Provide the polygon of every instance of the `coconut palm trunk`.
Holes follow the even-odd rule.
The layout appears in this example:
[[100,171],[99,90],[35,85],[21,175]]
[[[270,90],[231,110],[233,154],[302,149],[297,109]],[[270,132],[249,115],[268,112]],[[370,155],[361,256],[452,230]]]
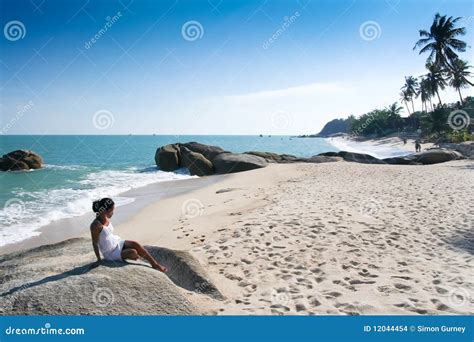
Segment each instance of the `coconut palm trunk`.
[[460,88],[457,88],[461,103],[461,105],[465,104],[463,102],[462,94],[461,96]]
[[439,102],[439,105],[442,106],[442,102],[438,91],[437,89],[436,92]]

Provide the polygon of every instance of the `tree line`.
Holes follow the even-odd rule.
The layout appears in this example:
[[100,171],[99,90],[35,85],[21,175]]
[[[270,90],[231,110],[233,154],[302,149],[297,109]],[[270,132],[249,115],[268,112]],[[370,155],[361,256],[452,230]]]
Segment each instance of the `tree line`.
[[[385,108],[375,110],[357,117],[352,115],[347,118],[349,130],[352,134],[366,136],[372,135],[381,136],[396,132],[421,132],[424,138],[456,142],[470,140],[474,140],[472,130],[474,123],[474,97],[463,97],[463,90],[472,87],[470,66],[459,54],[466,52],[467,44],[459,38],[466,34],[466,28],[457,25],[461,22],[462,17],[449,17],[437,13],[429,30],[419,30],[419,39],[414,46],[413,50],[419,50],[419,54],[428,54],[425,66],[426,73],[417,77],[413,76],[406,76],[404,85],[400,89],[400,101],[406,108],[409,115],[408,118],[402,118],[401,113],[403,108],[396,102]],[[456,103],[443,103],[441,92],[449,87],[456,89],[460,100]],[[415,101],[421,101],[422,111],[415,111]]]

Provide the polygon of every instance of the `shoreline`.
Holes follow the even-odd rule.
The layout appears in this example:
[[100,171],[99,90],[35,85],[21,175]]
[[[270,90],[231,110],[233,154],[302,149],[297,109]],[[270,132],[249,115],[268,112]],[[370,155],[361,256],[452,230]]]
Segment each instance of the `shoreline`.
[[[147,267],[144,276],[150,284],[160,280],[171,286],[175,300],[182,298],[200,314],[231,315],[360,315],[414,314],[427,315],[469,314],[474,291],[474,282],[466,276],[473,266],[472,229],[474,214],[466,210],[474,189],[472,174],[474,163],[470,160],[458,160],[432,165],[411,165],[367,164],[342,161],[327,163],[270,163],[266,167],[243,172],[156,183],[122,193],[138,199],[133,203],[117,208],[114,218],[115,233],[123,239],[138,241],[152,249],[173,251],[175,263],[168,277],[152,271],[143,261],[113,264],[112,268],[102,265],[92,272],[86,271],[75,278],[78,284],[89,284],[88,279],[111,279],[116,275],[123,277],[130,271],[140,278],[143,266]],[[0,248],[0,255],[19,250],[20,265],[39,253],[46,263],[57,262],[66,275],[95,261],[87,227],[93,217],[90,213],[78,219],[57,221],[36,241]],[[194,264],[204,271],[205,281],[192,282],[194,290],[177,284],[175,279],[186,279],[188,272],[183,270],[179,255],[189,255],[187,267]],[[45,270],[28,270],[27,283],[42,284],[37,278],[49,279],[58,275],[54,268]],[[211,284],[223,297],[210,297],[200,292]],[[31,252],[24,249],[61,241],[60,247],[48,246]],[[26,285],[27,297],[44,291],[43,287],[33,290]],[[186,312],[178,305],[164,308],[172,312]],[[369,143],[392,145],[402,142],[390,140],[385,142],[373,141]],[[7,275],[15,272],[16,263],[5,267]],[[63,255],[69,248],[81,258]],[[119,296],[124,288],[117,286],[114,293]],[[3,286],[7,294],[11,284],[7,282]],[[64,240],[73,237],[81,237],[80,241]],[[148,301],[142,297],[136,306]],[[114,267],[123,269],[116,273]],[[42,258],[35,263],[42,265]]]
[[[348,137],[342,137],[326,138],[332,145],[341,150],[351,152],[368,154],[380,159],[407,155],[415,152],[415,139],[411,138],[407,138],[407,143],[403,144],[403,139],[397,136],[372,139],[366,138],[367,139],[354,138]],[[434,143],[421,143],[421,150],[423,151],[428,149],[434,147]]]
[[[141,210],[153,203],[169,196],[175,196],[187,191],[192,191],[200,186],[204,186],[208,183],[218,182],[220,178],[227,175],[215,175],[205,177],[191,178],[157,182],[132,189],[116,195],[117,197],[134,198],[131,202],[118,207],[121,208],[115,219],[118,225],[132,218],[136,212]],[[49,223],[37,229],[38,234],[23,240],[5,245],[0,247],[0,255],[9,253],[14,251],[32,248],[47,244],[59,242],[66,239],[80,236],[85,237],[88,233],[88,228],[93,218],[93,213],[86,213],[79,216],[64,218]],[[344,136],[345,137],[322,138],[336,150],[368,154],[378,158],[406,155],[413,152],[415,139],[407,139],[406,146],[399,136],[392,137],[360,140]],[[422,144],[422,150],[434,147],[433,143]],[[68,226],[68,231],[63,231],[62,226]]]
[[[146,245],[186,252],[199,262],[224,299],[218,300],[198,293],[179,290],[201,313],[231,315],[360,314],[365,315],[396,314],[466,314],[471,312],[469,301],[474,291],[474,283],[466,276],[473,265],[471,229],[474,215],[465,208],[474,189],[471,172],[474,165],[469,159],[434,165],[375,165],[345,162],[317,164],[298,163],[290,164],[271,164],[265,168],[220,176],[199,178],[206,183],[191,190],[151,202],[126,220],[116,225],[116,233],[123,238],[136,240]],[[92,247],[81,258],[82,262],[94,262]],[[153,198],[154,191],[150,188],[147,193]]]
[[[219,182],[219,177],[204,181],[202,178],[192,178],[157,182],[123,192],[117,195],[118,197],[135,198],[132,202],[116,207],[119,208],[114,216],[114,220],[118,225],[130,219],[134,216],[136,212],[149,205],[169,197],[173,197],[186,192],[192,191],[213,182]],[[56,243],[72,238],[89,236],[89,226],[95,216],[91,213],[86,213],[79,216],[59,219],[37,229],[38,235],[30,237],[24,240],[1,246],[0,247],[0,255]],[[67,226],[67,230],[63,229]]]

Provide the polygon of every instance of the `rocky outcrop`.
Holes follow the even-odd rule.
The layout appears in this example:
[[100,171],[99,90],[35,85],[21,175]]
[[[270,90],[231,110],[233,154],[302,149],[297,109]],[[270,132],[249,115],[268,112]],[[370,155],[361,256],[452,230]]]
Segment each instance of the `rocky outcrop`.
[[270,163],[274,162],[277,163],[282,161],[282,156],[278,154],[270,152],[248,151],[250,152],[246,152],[244,153],[249,154],[257,156],[263,158],[268,162]]
[[202,153],[194,152],[183,146],[181,146],[181,165],[189,170],[192,175],[202,176],[213,175],[214,171],[212,162],[206,158]]
[[328,152],[319,154],[319,156],[334,157],[341,157],[343,160],[351,162],[363,163],[368,164],[384,164],[384,162],[370,155],[366,154],[357,153],[344,151],[339,151],[341,152]]
[[313,156],[309,158],[308,157],[307,162],[312,163],[323,163],[334,162],[338,162],[343,160],[343,158],[338,156]]
[[244,152],[247,154],[255,155],[264,158],[267,162],[272,163],[285,163],[304,162],[308,162],[309,160],[308,158],[298,157],[293,155],[283,154],[278,154],[270,152],[249,151],[251,152]]
[[411,159],[414,163],[418,163],[423,165],[427,165],[441,163],[453,160],[464,159],[463,155],[458,152],[450,150],[438,149],[431,149],[406,156],[406,158]]
[[329,152],[320,154],[320,156],[335,157],[340,156],[346,161],[370,164],[383,164],[406,165],[427,165],[445,162],[453,160],[464,159],[465,157],[460,153],[455,151],[442,149],[432,149],[404,156],[381,159],[376,158],[370,155],[344,151],[336,152]]
[[268,163],[264,158],[254,155],[247,154],[225,153],[221,153],[214,158],[213,161],[214,168],[216,173],[221,174],[239,172],[246,171],[266,167]]
[[16,150],[4,155],[0,160],[0,171],[16,171],[23,170],[38,169],[42,167],[43,163],[42,157],[32,151],[28,150]]
[[173,171],[184,166],[190,171],[191,175],[204,176],[211,175],[215,173],[230,173],[250,170],[267,166],[266,160],[260,157],[247,154],[233,153],[226,151],[220,147],[207,145],[195,142],[180,143],[163,146],[157,149],[155,156],[156,165],[163,171]]
[[474,141],[466,141],[468,142],[456,143],[444,143],[439,146],[442,148],[448,149],[450,150],[454,150],[460,153],[466,157],[470,159],[474,159]]
[[150,246],[145,246],[149,253],[157,260],[158,260],[170,270],[166,274],[176,285],[189,291],[204,294],[215,299],[221,300],[225,298],[216,287],[209,279],[207,274],[195,258],[188,253],[189,252],[168,249],[160,247]]
[[387,164],[400,165],[421,165],[421,163],[419,163],[414,160],[410,157],[406,156],[401,156],[399,157],[395,157],[387,158],[383,159],[383,162]]
[[44,246],[29,250],[0,256],[0,267],[2,274],[0,281],[0,314],[7,315],[185,315],[202,313],[187,299],[186,292],[191,291],[219,299],[223,297],[210,280],[199,264],[189,253],[150,246],[145,246],[161,263],[168,267],[169,272],[164,274],[141,262],[104,262],[97,267],[93,267],[94,256],[89,239],[78,238]]
[[215,174],[222,174],[246,171],[265,167],[270,163],[293,163],[297,162],[310,163],[322,163],[343,161],[371,164],[421,165],[434,164],[464,158],[460,152],[444,149],[432,149],[405,156],[381,159],[365,154],[345,151],[333,152],[327,152],[307,158],[269,152],[251,151],[243,153],[231,153],[219,147],[206,145],[195,142],[182,144],[180,143],[159,147],[155,156],[156,166],[165,171],[173,171],[181,167],[187,167],[192,175],[205,176]]
[[315,136],[319,137],[326,137],[339,133],[348,133],[349,129],[349,119],[334,119],[325,124],[325,125],[321,131]]
[[218,155],[225,152],[229,152],[230,151],[226,151],[219,147],[215,146],[207,145],[195,142],[188,142],[190,143],[178,144],[187,148],[192,151],[202,154],[205,158],[211,161]]
[[155,161],[156,165],[159,165],[160,169],[164,171],[174,171],[180,167],[180,150],[178,144],[172,144],[166,145],[158,148],[155,154]]

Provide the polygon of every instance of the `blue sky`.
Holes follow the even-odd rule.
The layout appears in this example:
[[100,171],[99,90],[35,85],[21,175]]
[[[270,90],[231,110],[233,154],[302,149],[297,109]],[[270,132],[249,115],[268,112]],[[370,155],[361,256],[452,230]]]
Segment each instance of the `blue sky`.
[[[468,32],[464,39],[471,46],[473,38],[474,10],[471,0],[413,0],[259,1],[227,0],[179,1],[124,0],[118,1],[0,0],[0,23],[4,29],[0,42],[0,97],[1,125],[3,134],[260,134],[304,134],[318,132],[328,120],[353,114],[357,115],[397,101],[405,76],[423,74],[425,57],[412,50],[420,29],[428,29],[436,12],[463,17]],[[457,93],[449,91],[441,93],[442,101],[457,101]],[[12,21],[20,22],[20,37],[7,30]],[[471,48],[462,57],[474,65]]]

